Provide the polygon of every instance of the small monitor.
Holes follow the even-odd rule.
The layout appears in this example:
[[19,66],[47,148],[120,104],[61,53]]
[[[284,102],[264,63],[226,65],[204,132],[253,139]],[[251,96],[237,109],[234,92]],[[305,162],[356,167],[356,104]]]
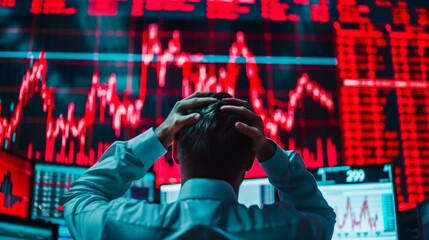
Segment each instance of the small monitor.
[[389,163],[384,165],[352,166],[346,166],[328,167],[310,170],[316,179],[321,192],[329,204],[334,210],[336,214],[336,222],[332,239],[380,239],[387,240],[397,238],[396,205],[393,169]]
[[32,179],[33,170],[33,166],[31,162],[25,158],[16,155],[2,150],[0,150],[0,214],[18,217],[27,218],[29,214],[30,199]]
[[26,240],[30,239],[45,240],[56,240],[58,237],[58,225],[44,222],[37,220],[31,220],[18,218],[2,215],[0,215],[0,239],[11,240]]
[[[71,184],[79,178],[88,168],[60,165],[36,164],[35,169],[34,192],[33,201],[32,218],[49,220],[63,218],[63,206],[60,205],[60,197],[69,191]],[[147,173],[142,179],[134,181],[124,196],[125,197],[133,198],[142,200],[146,200],[149,202],[154,202],[155,195],[154,191],[155,177],[153,173]]]
[[[71,184],[79,178],[89,168],[62,165],[42,164],[35,164],[34,191],[32,205],[32,219],[41,219],[52,222],[59,225],[59,230],[58,239],[64,240],[67,239],[72,239],[63,219],[63,206],[60,205],[60,197],[69,191]],[[153,173],[148,173],[141,179],[133,182],[124,196],[125,197],[133,198],[153,202],[155,197],[154,189],[155,181],[155,177]]]
[[154,202],[155,200],[155,174],[151,172],[147,172],[144,177],[138,180],[132,182],[131,186],[125,194],[124,197],[132,198],[134,199],[141,200],[145,200],[148,202]]
[[[261,178],[257,179],[244,179],[240,187],[238,198],[238,202],[247,206],[256,205],[260,207],[264,204],[271,204],[275,202],[275,189],[269,182],[267,178]],[[176,201],[180,192],[181,184],[167,184],[165,185],[161,185],[160,190],[160,203],[170,203]]]
[[63,208],[60,204],[60,197],[69,191],[70,185],[76,180],[85,172],[87,168],[61,165],[37,164],[36,163],[35,168],[34,187],[32,205],[32,218],[49,220],[63,218]]
[[416,209],[417,209],[418,222],[419,226],[420,238],[422,240],[429,240],[429,199],[418,204]]

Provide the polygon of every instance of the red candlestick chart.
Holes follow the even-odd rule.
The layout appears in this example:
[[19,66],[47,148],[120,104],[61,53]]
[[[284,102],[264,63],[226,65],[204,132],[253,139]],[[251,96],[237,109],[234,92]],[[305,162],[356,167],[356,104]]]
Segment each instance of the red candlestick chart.
[[[334,68],[329,66],[321,70],[325,74],[315,74],[314,67],[306,71],[305,66],[295,70],[291,76],[267,81],[262,79],[262,74],[271,74],[276,65],[283,68],[289,65],[284,63],[273,63],[271,58],[297,61],[294,57],[287,58],[258,56],[253,53],[254,42],[249,45],[244,31],[237,31],[230,37],[232,41],[226,44],[227,55],[209,55],[185,50],[190,44],[183,44],[183,39],[189,33],[178,30],[167,31],[160,29],[159,24],[150,24],[142,30],[139,35],[141,44],[139,48],[141,52],[134,64],[139,74],[137,78],[126,81],[127,89],[119,90],[124,84],[121,76],[111,71],[107,73],[97,69],[90,74],[82,77],[86,81],[78,91],[81,95],[78,101],[60,97],[61,87],[49,85],[50,72],[56,70],[51,63],[58,64],[56,60],[48,60],[51,52],[47,51],[34,58],[23,75],[22,81],[11,90],[17,89],[17,100],[7,105],[0,103],[0,145],[7,149],[13,149],[22,144],[16,144],[18,138],[23,139],[22,122],[31,123],[35,120],[26,120],[26,109],[36,101],[40,102],[33,111],[39,111],[39,128],[44,129],[41,136],[27,138],[26,155],[39,161],[86,166],[93,165],[114,140],[135,136],[149,127],[158,125],[168,113],[175,101],[196,91],[223,91],[235,96],[249,100],[258,115],[262,117],[267,136],[278,142],[282,147],[295,149],[303,155],[309,167],[333,166],[339,163],[338,126],[336,120],[336,100],[332,84],[327,85],[326,81],[336,83]],[[180,181],[180,171],[178,166],[173,164],[168,154],[164,159],[156,162],[154,169],[159,183]],[[254,168],[248,173],[248,177],[264,176],[265,174],[259,165],[255,164]],[[113,137],[97,138],[97,129],[112,132]],[[320,131],[321,135],[308,133],[302,128],[313,125],[313,129]],[[176,77],[176,82],[171,81],[172,75]],[[334,135],[329,132],[329,128],[334,129]],[[298,64],[292,62],[292,69]],[[277,90],[273,89],[274,85],[279,86]],[[163,100],[172,96],[176,98]],[[164,97],[163,92],[170,94]]]

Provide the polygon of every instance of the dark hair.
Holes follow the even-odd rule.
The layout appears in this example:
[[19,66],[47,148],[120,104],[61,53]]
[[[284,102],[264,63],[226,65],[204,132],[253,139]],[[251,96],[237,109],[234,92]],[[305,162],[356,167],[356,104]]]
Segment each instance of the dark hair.
[[235,128],[235,123],[239,121],[248,124],[248,120],[241,116],[234,113],[220,111],[220,107],[227,104],[222,99],[231,97],[231,95],[224,93],[213,93],[211,97],[217,98],[219,100],[201,108],[189,110],[187,113],[199,113],[203,116],[196,124],[185,127],[178,131],[175,136],[175,140],[177,144],[177,152],[182,168],[190,170],[193,177],[221,179],[227,181],[236,176],[244,170],[246,157],[250,154],[252,142],[250,138],[238,132]]

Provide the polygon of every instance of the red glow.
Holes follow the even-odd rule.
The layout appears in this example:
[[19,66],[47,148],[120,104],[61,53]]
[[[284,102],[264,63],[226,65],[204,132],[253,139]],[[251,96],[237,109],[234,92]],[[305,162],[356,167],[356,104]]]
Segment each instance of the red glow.
[[246,14],[250,12],[249,4],[254,4],[256,0],[226,0],[228,1],[222,0],[207,0],[207,18],[214,19],[238,19],[240,15]]
[[96,15],[113,16],[117,15],[118,11],[118,0],[90,0],[89,3],[88,11],[88,15]]
[[75,8],[70,8],[66,7],[66,0],[32,0],[30,11],[31,13],[36,14],[41,14],[39,13],[48,14],[64,14],[68,15],[77,13]]
[[290,7],[288,3],[281,3],[280,4],[278,0],[261,0],[261,7],[262,17],[265,18],[272,20],[282,21],[289,20],[299,20],[299,16],[292,14],[286,14],[286,12]]
[[176,11],[191,12],[195,10],[195,5],[193,5],[202,1],[200,0],[165,0],[161,1],[157,0],[146,0],[146,9],[150,11]]
[[3,7],[10,8],[14,7],[16,3],[15,0],[0,0],[0,7]]
[[[136,130],[139,125],[141,112],[146,94],[147,68],[156,64],[158,84],[160,88],[165,87],[167,66],[174,65],[182,69],[182,96],[186,97],[195,91],[226,91],[235,97],[235,86],[241,64],[236,63],[237,57],[244,57],[246,61],[244,65],[250,87],[249,91],[250,101],[256,113],[263,118],[267,136],[275,140],[284,147],[280,140],[280,129],[290,132],[294,124],[296,109],[302,106],[303,97],[308,96],[328,110],[333,110],[334,102],[330,94],[325,91],[305,73],[297,79],[297,87],[289,92],[289,102],[283,102],[275,99],[276,105],[266,106],[262,97],[265,90],[262,86],[257,64],[252,53],[247,47],[243,33],[238,31],[236,41],[231,44],[230,51],[230,59],[225,68],[220,68],[218,73],[208,71],[210,64],[195,63],[190,60],[191,54],[181,50],[179,31],[174,31],[166,49],[163,49],[158,37],[157,25],[153,24],[143,33],[142,50],[142,66],[140,96],[137,100],[120,99],[116,87],[116,77],[113,73],[109,78],[108,83],[100,84],[99,73],[93,73],[92,82],[85,105],[85,110],[82,118],[75,118],[75,106],[73,102],[69,103],[66,114],[56,117],[52,115],[56,104],[52,89],[46,84],[47,62],[42,52],[40,57],[27,72],[20,87],[20,95],[11,119],[0,118],[0,145],[5,146],[5,141],[11,142],[12,136],[21,121],[22,111],[29,99],[36,94],[40,95],[43,101],[43,112],[47,114],[46,125],[46,142],[44,158],[48,163],[54,161],[58,163],[85,165],[91,165],[98,159],[109,144],[99,143],[97,147],[85,151],[87,129],[93,125],[96,119],[101,122],[105,121],[106,113],[112,118],[112,128],[115,132],[116,136],[120,136],[122,129],[129,127]],[[336,165],[337,161],[336,147],[329,138],[324,144],[322,139],[318,139],[315,153],[311,152],[308,148],[296,149],[304,155],[308,167],[323,167],[323,144],[327,147],[329,165]],[[155,165],[158,182],[168,182],[180,180],[180,173],[177,166],[170,167],[165,161],[158,161]],[[248,177],[264,176],[264,172],[259,165],[255,164],[254,168],[248,173]],[[61,140],[60,152],[55,153],[54,143],[59,136]],[[29,158],[34,155],[32,146],[28,153]],[[198,66],[197,70],[193,72],[192,64]],[[295,145],[292,138],[287,144]],[[96,111],[101,114],[96,117]],[[78,151],[74,152],[76,144]],[[154,58],[159,61],[153,63]]]
[[[371,18],[367,13],[370,5],[361,5],[357,6],[355,1],[339,0],[337,4],[339,22],[333,24],[336,31],[337,54],[339,75],[343,82],[340,95],[340,113],[342,125],[342,133],[344,141],[344,155],[346,164],[364,164],[394,162],[400,165],[396,169],[397,177],[395,181],[399,183],[406,182],[407,187],[398,187],[399,209],[405,209],[414,206],[418,202],[429,197],[428,179],[422,176],[429,170],[427,166],[429,157],[428,145],[429,139],[429,84],[428,80],[429,68],[429,57],[427,53],[429,48],[429,34],[422,28],[427,22],[427,9],[417,8],[411,10],[416,13],[419,26],[411,26],[410,8],[406,0],[398,0],[397,5],[389,1],[377,0],[376,6],[392,9],[392,19],[387,21],[392,23],[382,28],[371,23]],[[385,78],[385,71],[389,70],[390,63],[393,68],[393,76],[389,79]],[[399,117],[397,125],[391,119],[396,113],[390,109],[395,109]],[[347,26],[342,23],[354,23],[353,27]],[[413,183],[408,182],[412,179]]]
[[28,206],[30,194],[30,188],[32,168],[31,163],[23,159],[0,150],[0,213],[8,215],[21,217],[25,218],[28,217]]
[[[193,14],[198,17],[204,14],[209,19],[224,19],[235,20],[243,17],[247,17],[251,14],[250,18],[263,19],[267,19],[277,21],[299,21],[303,19],[299,14],[291,12],[291,8],[303,6],[309,6],[309,20],[315,22],[330,22],[329,0],[319,0],[318,3],[313,3],[309,0],[295,0],[288,3],[281,2],[280,0],[261,0],[261,2],[254,0],[209,0],[205,1],[197,0],[131,0],[131,9],[124,9],[121,5],[121,0],[89,0],[87,15],[108,16],[117,16],[121,13],[127,11],[125,15],[138,16],[144,16],[148,13],[158,13],[167,12]],[[34,14],[78,14],[78,9],[67,7],[66,0],[31,0],[31,7],[30,12]],[[15,7],[15,0],[0,0],[0,7]],[[205,4],[205,12],[201,13],[197,6],[201,6],[201,4]]]

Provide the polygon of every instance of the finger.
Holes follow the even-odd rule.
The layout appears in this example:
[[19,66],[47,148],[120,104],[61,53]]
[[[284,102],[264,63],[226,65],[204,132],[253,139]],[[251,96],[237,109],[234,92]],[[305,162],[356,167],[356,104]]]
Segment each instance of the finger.
[[241,122],[237,122],[235,125],[236,130],[242,134],[246,136],[247,136],[253,140],[256,140],[261,137],[261,133],[260,130],[255,127],[247,125],[247,124]]
[[177,127],[177,129],[180,129],[185,126],[193,124],[197,122],[201,119],[201,115],[197,113],[193,114],[185,115],[178,115],[175,121],[175,127]]
[[254,113],[254,112],[243,106],[223,105],[225,106],[220,107],[221,111],[225,111],[235,113],[244,117],[250,121],[251,121],[252,124],[259,124],[260,120],[260,117]]
[[185,99],[179,102],[178,110],[181,111],[188,109],[196,108],[196,107],[204,105],[217,101],[217,99],[216,98],[208,97],[199,97],[197,98]]
[[186,99],[190,99],[198,97],[207,97],[211,95],[212,94],[214,93],[212,92],[207,91],[203,92],[197,92],[199,91],[192,93],[191,95],[185,98]]
[[247,108],[248,109],[253,110],[253,107],[246,101],[241,99],[233,98],[223,98],[222,101],[226,102],[226,103],[238,106],[243,106]]

